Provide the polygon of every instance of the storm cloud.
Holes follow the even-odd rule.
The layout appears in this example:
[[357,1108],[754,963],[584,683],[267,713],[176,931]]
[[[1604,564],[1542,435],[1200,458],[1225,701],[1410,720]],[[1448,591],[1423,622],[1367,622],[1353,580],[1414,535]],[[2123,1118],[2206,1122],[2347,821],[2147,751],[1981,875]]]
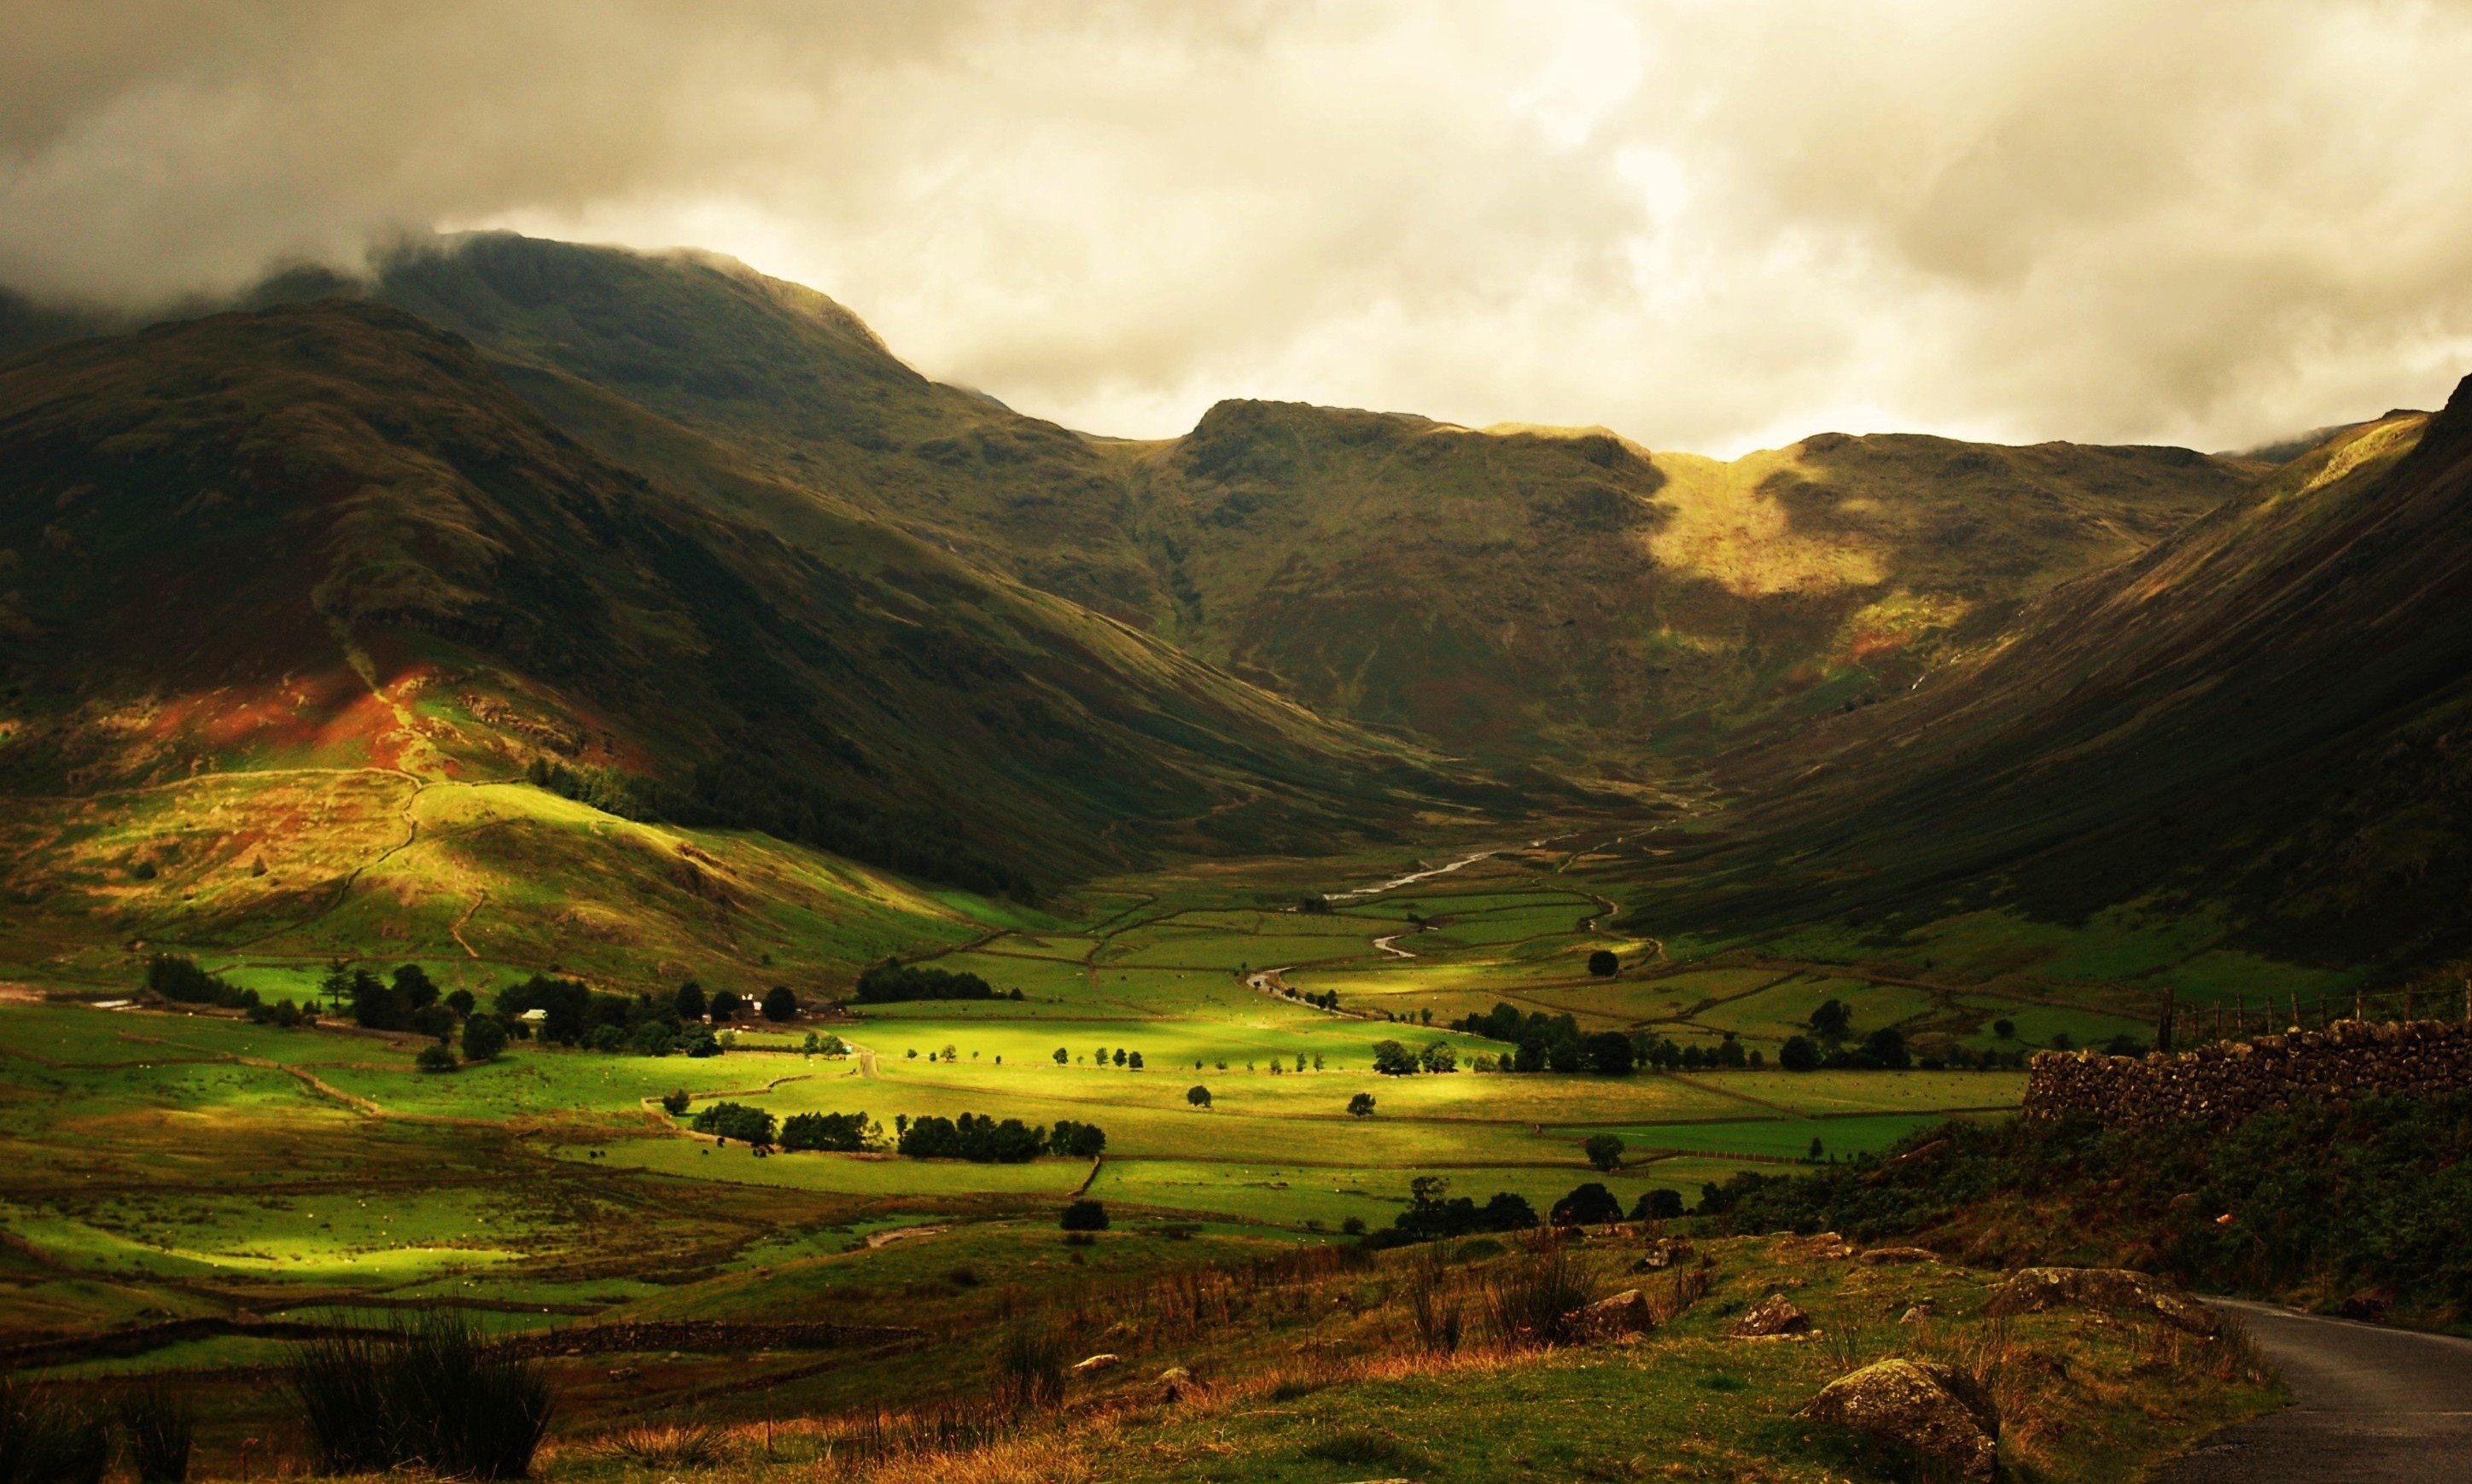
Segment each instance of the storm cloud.
[[920,368],[1075,426],[1129,436],[1177,433],[1220,396],[1261,395],[1418,412],[1462,422],[1601,423],[1655,445],[1726,452],[1820,430],[1909,428],[2008,439],[2168,440],[2222,448],[2440,398],[2472,358],[2472,5],[2378,0],[2238,3],[1414,4],[655,3],[652,0],[273,4],[24,0],[0,12],[0,281],[39,296],[139,306],[237,288],[288,261],[349,266],[400,233],[481,227],[729,253],[845,301]]

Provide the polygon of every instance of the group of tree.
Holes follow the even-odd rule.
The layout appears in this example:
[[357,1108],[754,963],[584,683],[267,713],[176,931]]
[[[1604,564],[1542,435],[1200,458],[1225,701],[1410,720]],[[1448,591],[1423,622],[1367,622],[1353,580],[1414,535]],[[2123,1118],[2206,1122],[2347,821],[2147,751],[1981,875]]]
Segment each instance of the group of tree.
[[1448,1073],[1458,1071],[1456,1053],[1446,1042],[1438,1039],[1419,1050],[1413,1051],[1397,1041],[1386,1040],[1375,1043],[1371,1048],[1374,1071],[1383,1075],[1409,1075],[1420,1072]]
[[975,1001],[1005,999],[1018,1001],[1024,998],[1018,987],[1008,992],[996,991],[983,977],[968,971],[949,971],[929,965],[906,964],[889,958],[863,971],[856,982],[855,998],[861,1003],[883,1003],[930,1000]]
[[712,1103],[695,1114],[689,1124],[696,1132],[711,1135],[723,1141],[736,1139],[759,1148],[771,1146],[774,1142],[775,1119],[770,1112],[733,1101]]
[[202,969],[191,957],[156,953],[148,962],[144,986],[146,993],[174,1003],[205,1005],[221,1008],[250,1009],[260,1005],[260,998],[255,991],[232,984],[220,976]]
[[1390,1230],[1368,1238],[1368,1244],[1379,1247],[1485,1234],[1521,1232],[1537,1226],[1536,1213],[1526,1199],[1513,1191],[1497,1192],[1482,1207],[1469,1198],[1448,1196],[1448,1180],[1438,1176],[1419,1176],[1411,1181],[1409,1206],[1395,1217]]
[[1094,1158],[1104,1150],[1106,1136],[1098,1126],[1068,1119],[1059,1121],[1046,1131],[1013,1119],[1001,1119],[965,1113],[950,1119],[936,1116],[896,1119],[896,1150],[905,1157],[927,1159],[957,1159],[977,1163],[1023,1163],[1049,1152],[1062,1157]]
[[[1111,1049],[1103,1047],[1093,1049],[1089,1059],[1092,1065],[1102,1067],[1109,1065],[1128,1070],[1138,1071],[1145,1069],[1144,1057],[1140,1051],[1118,1048]],[[1068,1066],[1074,1058],[1068,1048],[1059,1046],[1052,1052],[1052,1058],[1058,1066]]]
[[[725,990],[704,1001],[701,990],[690,980],[672,996],[599,994],[578,980],[537,974],[498,993],[494,1006],[500,1017],[519,1026],[526,1013],[541,1012],[540,1039],[553,1045],[579,1046],[601,1052],[658,1056],[677,1054],[701,1058],[720,1054],[723,1048],[714,1027],[691,1019],[687,1012],[699,1004],[720,1024],[735,1016],[744,1001]],[[787,1001],[795,1015],[795,998]]]
[[864,1111],[853,1113],[802,1113],[790,1116],[779,1127],[779,1146],[786,1151],[808,1150],[834,1152],[860,1152],[882,1144],[882,1127],[871,1122]]

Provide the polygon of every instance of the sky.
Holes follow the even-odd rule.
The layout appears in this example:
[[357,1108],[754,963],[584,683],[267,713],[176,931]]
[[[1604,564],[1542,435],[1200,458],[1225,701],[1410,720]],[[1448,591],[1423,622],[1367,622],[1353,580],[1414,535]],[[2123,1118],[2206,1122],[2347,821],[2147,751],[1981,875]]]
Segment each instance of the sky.
[[1092,433],[1171,436],[1222,397],[1260,396],[1419,412],[1458,423],[1603,424],[1652,446],[1728,455],[1826,430],[2240,447],[2446,396],[2472,355],[2472,1],[1748,0],[1121,4],[716,0],[16,0],[0,10],[0,282],[36,296],[136,308],[238,289],[286,262],[351,267],[405,233],[487,227],[637,247],[712,248],[839,298],[917,368]]

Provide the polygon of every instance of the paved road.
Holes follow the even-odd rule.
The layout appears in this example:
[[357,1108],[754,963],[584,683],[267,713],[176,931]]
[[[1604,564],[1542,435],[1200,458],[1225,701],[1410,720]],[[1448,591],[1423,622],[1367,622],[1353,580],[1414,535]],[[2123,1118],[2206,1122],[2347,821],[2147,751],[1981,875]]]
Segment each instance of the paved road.
[[2153,1484],[2457,1484],[2472,1478],[2472,1341],[2301,1314],[2278,1307],[2225,1300],[2208,1302],[2239,1318],[2289,1382],[2295,1400],[2292,1408],[2220,1432],[2187,1457],[2154,1473]]

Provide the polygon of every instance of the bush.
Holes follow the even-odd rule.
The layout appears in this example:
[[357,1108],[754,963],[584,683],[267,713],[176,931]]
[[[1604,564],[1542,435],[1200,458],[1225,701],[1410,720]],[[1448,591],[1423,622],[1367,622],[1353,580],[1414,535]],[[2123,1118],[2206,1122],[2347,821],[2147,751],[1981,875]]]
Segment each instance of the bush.
[[692,1029],[680,1046],[683,1054],[691,1058],[705,1058],[721,1055],[724,1049],[715,1032],[709,1026],[697,1026]]
[[552,1415],[552,1398],[543,1367],[487,1340],[464,1315],[435,1309],[380,1334],[347,1333],[309,1341],[295,1353],[287,1369],[289,1388],[321,1472],[358,1474],[421,1466],[437,1473],[490,1480],[525,1477]]
[[1110,1219],[1103,1202],[1087,1199],[1077,1199],[1064,1208],[1059,1220],[1060,1229],[1069,1232],[1095,1232],[1108,1229]]
[[850,1114],[803,1113],[792,1116],[780,1127],[780,1147],[785,1150],[810,1150],[835,1152],[860,1152],[868,1146],[868,1117],[862,1111]]
[[586,1048],[600,1053],[615,1054],[628,1050],[631,1038],[622,1025],[601,1025],[593,1027],[583,1041]]
[[1624,1141],[1618,1136],[1606,1132],[1588,1136],[1582,1146],[1584,1155],[1591,1166],[1601,1171],[1610,1172],[1619,1166],[1627,1147]]
[[1581,1184],[1555,1203],[1550,1212],[1551,1222],[1557,1229],[1606,1224],[1621,1219],[1623,1207],[1603,1183],[1588,1182]]
[[0,1377],[0,1484],[99,1484],[109,1463],[110,1440],[107,1419],[52,1395],[39,1392],[13,1378]]
[[1346,1106],[1346,1111],[1350,1116],[1361,1119],[1372,1116],[1376,1107],[1376,1100],[1372,1094],[1360,1092],[1350,1097]]
[[463,1056],[466,1062],[487,1062],[493,1060],[503,1052],[508,1042],[508,1035],[504,1025],[493,1017],[476,1014],[464,1022],[461,1041]]
[[1343,1219],[1341,1229],[1343,1235],[1363,1237],[1367,1230],[1367,1224],[1362,1216],[1351,1215]]
[[636,1026],[627,1039],[628,1049],[637,1055],[655,1057],[671,1054],[677,1048],[677,1037],[672,1026],[657,1021],[647,1021]]
[[660,1099],[660,1106],[673,1117],[683,1116],[691,1105],[691,1095],[686,1090],[681,1089],[663,1095]]
[[184,1399],[160,1381],[152,1381],[123,1394],[115,1409],[126,1446],[127,1460],[139,1484],[185,1484],[189,1472],[194,1430],[194,1413]]
[[774,1137],[774,1117],[768,1112],[732,1101],[723,1101],[712,1104],[698,1112],[690,1122],[692,1130],[723,1139],[737,1139],[753,1145],[771,1145]]
[[1613,952],[1605,950],[1597,950],[1588,954],[1587,969],[1591,976],[1602,978],[1613,978],[1619,972],[1619,959]]
[[416,1059],[416,1065],[421,1072],[434,1073],[452,1072],[460,1070],[462,1063],[454,1049],[443,1043],[434,1043],[423,1048]]
[[785,1023],[795,1018],[798,1010],[798,1001],[794,992],[785,986],[776,985],[768,990],[762,1001],[761,1013],[766,1020],[777,1023]]
[[1190,1088],[1185,1095],[1189,1105],[1197,1109],[1206,1110],[1212,1107],[1213,1103],[1212,1095],[1206,1086],[1197,1085]]

